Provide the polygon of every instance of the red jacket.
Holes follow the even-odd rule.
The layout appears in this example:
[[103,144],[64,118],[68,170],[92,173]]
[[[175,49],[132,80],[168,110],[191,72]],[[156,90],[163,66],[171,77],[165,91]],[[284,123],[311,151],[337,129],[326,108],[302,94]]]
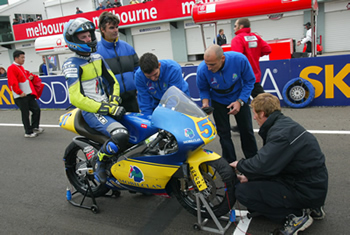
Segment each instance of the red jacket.
[[251,65],[254,72],[256,78],[256,82],[261,82],[261,72],[259,62],[259,58],[262,56],[267,55],[271,53],[271,47],[259,36],[251,32],[251,28],[243,28],[234,33],[237,35],[232,39],[231,44],[231,50],[234,51],[243,53],[248,59]]
[[[23,92],[20,88],[20,84],[23,84],[27,82],[25,81],[29,81],[31,92],[30,94],[34,95],[37,99],[40,98],[44,86],[41,82],[41,79],[36,75],[31,73],[23,68],[24,67],[14,63],[13,64],[9,66],[7,71],[8,83],[9,88],[12,90],[13,96],[14,98],[18,98]],[[33,78],[31,81],[29,78],[30,74],[31,76],[32,74]]]

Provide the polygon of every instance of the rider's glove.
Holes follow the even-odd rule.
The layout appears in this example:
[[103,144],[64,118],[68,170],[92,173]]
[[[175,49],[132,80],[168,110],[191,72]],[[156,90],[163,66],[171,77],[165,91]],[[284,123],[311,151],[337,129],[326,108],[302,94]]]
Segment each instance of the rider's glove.
[[109,98],[109,103],[116,104],[114,105],[119,105],[123,102],[122,101],[121,97],[120,97],[116,95],[111,95]]
[[124,107],[122,106],[118,106],[112,103],[110,103],[109,106],[110,106],[109,109],[109,114],[118,120],[120,120],[126,112]]
[[107,115],[109,114],[109,110],[110,106],[108,103],[104,102],[102,102],[100,107],[98,111],[96,112],[102,115]]

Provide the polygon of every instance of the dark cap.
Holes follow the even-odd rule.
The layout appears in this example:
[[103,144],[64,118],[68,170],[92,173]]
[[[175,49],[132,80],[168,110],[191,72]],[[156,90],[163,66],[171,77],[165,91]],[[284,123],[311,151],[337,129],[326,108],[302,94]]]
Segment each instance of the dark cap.
[[303,25],[306,26],[311,27],[311,23],[309,22],[308,22],[305,24]]
[[79,9],[79,7],[76,7],[76,9]]

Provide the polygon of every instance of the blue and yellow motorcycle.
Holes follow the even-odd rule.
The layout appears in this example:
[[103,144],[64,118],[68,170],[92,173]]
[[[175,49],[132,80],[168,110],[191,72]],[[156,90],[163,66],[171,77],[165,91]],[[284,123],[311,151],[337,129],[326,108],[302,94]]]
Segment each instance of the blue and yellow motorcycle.
[[107,137],[88,127],[81,115],[81,110],[75,109],[61,116],[59,125],[63,128],[78,134],[66,149],[64,157],[65,169],[69,182],[79,193],[95,197],[103,196],[110,190],[118,193],[122,190],[159,195],[168,197],[173,195],[185,209],[196,216],[199,207],[202,216],[209,217],[208,207],[201,204],[197,207],[196,193],[201,193],[212,211],[218,217],[227,214],[235,203],[234,186],[235,177],[234,172],[226,160],[214,152],[202,147],[214,140],[217,134],[215,126],[206,113],[201,109],[188,97],[174,86],[169,88],[162,98],[158,106],[151,115],[145,115],[138,113],[126,113],[120,122],[129,130],[130,138],[127,150],[108,159],[106,163],[107,179],[107,184],[99,184],[93,174],[95,154],[107,139]]

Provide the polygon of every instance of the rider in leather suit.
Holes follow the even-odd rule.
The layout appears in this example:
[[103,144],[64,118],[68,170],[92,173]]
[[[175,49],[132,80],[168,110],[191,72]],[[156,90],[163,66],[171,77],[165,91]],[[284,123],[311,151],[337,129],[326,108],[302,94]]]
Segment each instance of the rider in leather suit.
[[63,64],[63,72],[67,81],[68,85],[70,100],[72,104],[83,111],[82,115],[89,126],[111,138],[105,142],[97,154],[97,161],[95,167],[95,178],[102,183],[106,183],[105,158],[111,156],[119,151],[123,151],[129,139],[129,134],[126,128],[116,120],[120,120],[125,113],[124,107],[120,106],[121,103],[119,84],[113,73],[108,66],[100,54],[91,54],[96,51],[96,47],[97,41],[95,35],[95,25],[90,21],[84,18],[77,18],[65,24],[63,35],[68,48],[72,51],[77,53]]

